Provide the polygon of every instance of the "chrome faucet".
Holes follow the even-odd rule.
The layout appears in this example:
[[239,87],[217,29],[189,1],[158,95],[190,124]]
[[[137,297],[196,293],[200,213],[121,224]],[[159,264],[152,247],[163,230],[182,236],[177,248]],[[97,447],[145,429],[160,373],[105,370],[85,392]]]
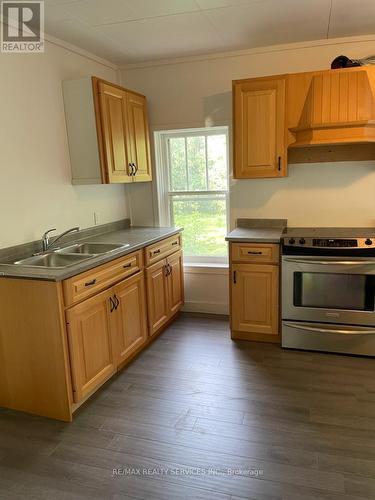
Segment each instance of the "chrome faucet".
[[54,231],[56,231],[56,229],[55,228],[47,230],[44,234],[43,233],[42,240],[43,252],[45,252],[51,248],[54,244],[64,236],[72,232],[79,231],[80,227],[76,227],[69,229],[61,234],[55,238],[54,238],[52,242],[50,240],[49,234]]

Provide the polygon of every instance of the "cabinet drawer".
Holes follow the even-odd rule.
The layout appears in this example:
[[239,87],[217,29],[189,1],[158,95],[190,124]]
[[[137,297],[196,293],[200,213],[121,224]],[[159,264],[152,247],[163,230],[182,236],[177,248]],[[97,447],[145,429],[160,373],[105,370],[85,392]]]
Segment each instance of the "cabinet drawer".
[[232,261],[241,262],[272,263],[279,263],[279,244],[270,244],[236,243],[232,243],[231,249],[231,257]]
[[167,256],[180,249],[181,249],[181,234],[178,234],[171,237],[158,242],[150,246],[146,247],[145,252],[145,256],[146,266],[148,266],[159,261]]
[[140,250],[111,262],[73,277],[63,282],[64,297],[65,305],[68,306],[84,299],[102,290],[142,269],[143,265],[143,258],[142,251]]

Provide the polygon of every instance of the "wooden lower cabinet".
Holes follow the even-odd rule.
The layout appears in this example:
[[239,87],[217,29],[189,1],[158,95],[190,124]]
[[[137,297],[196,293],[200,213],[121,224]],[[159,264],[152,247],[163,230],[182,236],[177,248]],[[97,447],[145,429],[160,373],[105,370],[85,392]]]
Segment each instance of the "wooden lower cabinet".
[[114,315],[115,326],[117,366],[124,362],[147,341],[146,297],[145,294],[144,273],[142,272],[128,279],[113,288],[115,298],[117,298],[119,303]]
[[147,328],[144,277],[143,271],[103,292],[89,299],[67,311],[67,323],[73,383],[73,390],[74,402],[78,403],[100,386],[112,375],[117,371],[118,367],[122,364],[147,341]]
[[146,269],[147,291],[148,312],[149,330],[150,335],[152,335],[158,331],[168,320],[169,316],[168,293],[168,289],[166,259],[164,259]]
[[182,251],[179,251],[167,258],[167,265],[169,265],[170,273],[168,277],[168,288],[169,308],[169,312],[172,317],[175,314],[179,311],[183,304],[184,298],[184,291],[183,268],[183,256]]
[[[258,262],[252,263],[232,262],[235,258],[240,260],[237,250],[238,244],[232,244],[231,253],[232,258],[231,267],[231,282],[230,286],[231,294],[231,324],[232,338],[238,339],[271,342],[280,342],[279,329],[279,265],[275,261],[278,256],[278,245],[268,245],[273,247],[269,257],[269,263]],[[243,244],[247,251],[245,258],[249,260],[259,258],[260,250],[253,244]]]
[[170,318],[176,314],[183,304],[184,296],[183,263],[182,252],[181,250],[159,261],[146,269],[147,292],[148,306],[149,334],[152,336],[157,332],[167,323]]
[[[150,255],[150,246],[136,251],[60,282],[29,279],[3,278],[0,283],[0,406],[64,421],[71,421],[77,408],[149,343],[153,334],[161,330],[176,314],[183,303],[183,268],[180,234],[157,243],[163,256],[145,271],[143,265],[145,249]],[[153,242],[152,252],[158,251]],[[146,283],[147,287],[148,305],[146,295]]]
[[111,306],[110,302],[111,289],[93,297],[67,311],[66,315],[73,387],[73,398],[75,403],[79,402],[101,385],[112,375],[116,372],[117,366],[111,322]]

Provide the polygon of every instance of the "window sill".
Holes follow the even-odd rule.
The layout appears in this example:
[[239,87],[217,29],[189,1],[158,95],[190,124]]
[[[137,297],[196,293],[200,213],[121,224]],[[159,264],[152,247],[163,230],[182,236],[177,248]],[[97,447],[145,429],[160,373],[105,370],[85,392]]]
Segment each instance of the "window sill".
[[229,272],[229,263],[194,263],[184,262],[184,274],[208,274],[227,275]]

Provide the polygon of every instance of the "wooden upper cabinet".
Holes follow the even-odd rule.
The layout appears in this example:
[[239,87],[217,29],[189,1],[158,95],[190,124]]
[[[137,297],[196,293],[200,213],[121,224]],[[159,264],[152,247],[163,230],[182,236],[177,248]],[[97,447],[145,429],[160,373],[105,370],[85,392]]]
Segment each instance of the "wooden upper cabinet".
[[134,182],[144,182],[152,180],[146,98],[142,95],[96,77],[77,80],[63,81],[63,93],[73,184],[127,183]]
[[117,370],[113,330],[111,323],[110,300],[111,290],[101,293],[68,310],[66,314],[74,394],[74,402],[79,402],[104,383]]
[[101,81],[98,81],[98,88],[100,107],[100,127],[102,132],[103,146],[106,166],[105,171],[105,175],[109,183],[124,183],[133,181],[128,159],[128,152],[129,134],[127,114],[127,95],[125,91]]
[[138,94],[127,92],[127,111],[129,127],[129,156],[132,162],[135,166],[134,182],[139,182],[152,181],[149,135],[146,98]]
[[116,324],[114,330],[116,333],[116,341],[117,365],[119,365],[127,360],[129,356],[144,344],[147,339],[146,295],[145,295],[144,275],[143,271],[130,278],[125,280],[113,288],[114,296],[115,300],[118,299],[118,304],[115,315],[113,313],[113,320]]
[[286,175],[286,163],[287,159],[285,141],[285,76],[233,81],[234,111],[234,178],[253,178],[280,177]]

